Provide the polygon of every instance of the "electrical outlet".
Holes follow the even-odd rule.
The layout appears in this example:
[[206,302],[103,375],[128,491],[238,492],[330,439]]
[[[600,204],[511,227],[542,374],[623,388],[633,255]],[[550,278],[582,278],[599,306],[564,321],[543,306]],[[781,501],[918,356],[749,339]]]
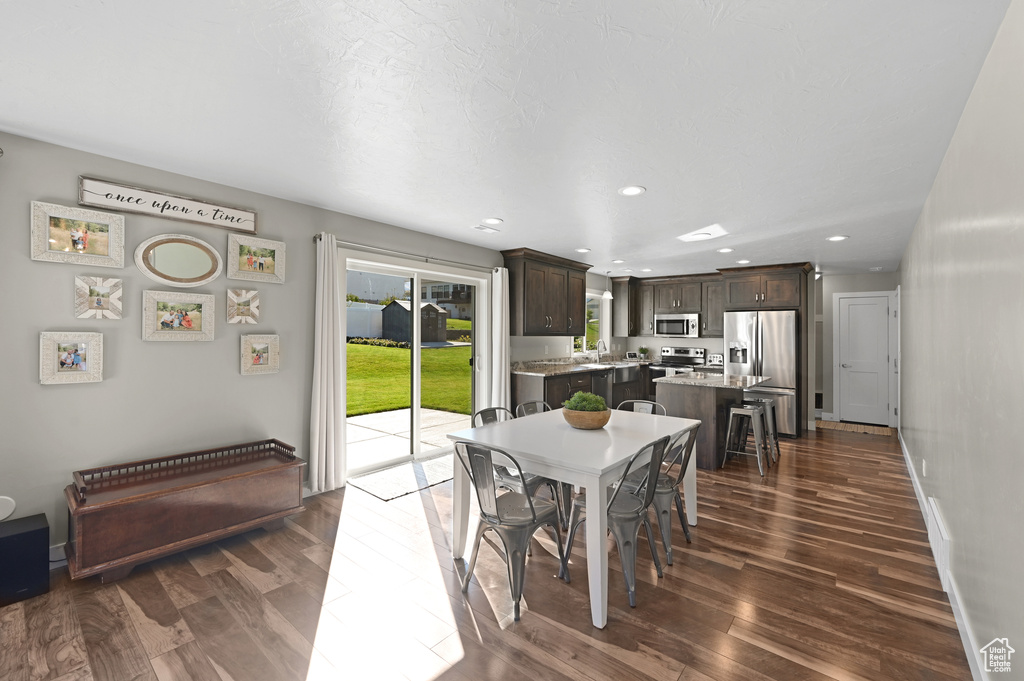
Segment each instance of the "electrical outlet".
[[926,477],[926,460],[922,460],[921,470],[922,474],[922,477]]
[[549,347],[548,345],[544,345],[544,354],[545,356],[549,355]]

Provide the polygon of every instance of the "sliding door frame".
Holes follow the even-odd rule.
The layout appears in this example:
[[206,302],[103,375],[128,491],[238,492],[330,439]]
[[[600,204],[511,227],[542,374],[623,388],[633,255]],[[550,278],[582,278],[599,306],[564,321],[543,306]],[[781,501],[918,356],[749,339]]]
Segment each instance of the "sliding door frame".
[[[422,281],[426,279],[474,285],[474,314],[472,336],[473,369],[471,373],[471,412],[475,413],[481,400],[490,394],[492,354],[484,350],[491,347],[493,312],[491,304],[491,278],[489,272],[481,271],[477,272],[457,267],[343,248],[339,248],[339,266],[346,274],[350,269],[372,273],[402,277],[412,280],[410,295],[414,303],[420,303]],[[421,345],[421,318],[415,305],[411,305],[412,322],[411,365],[411,446],[409,459],[416,459],[420,454],[422,368]],[[347,447],[347,342],[343,347],[341,362],[343,391],[342,430],[343,447]],[[341,300],[345,300],[347,293],[347,276],[339,276]],[[347,328],[347,307],[342,307],[341,324],[343,329]]]

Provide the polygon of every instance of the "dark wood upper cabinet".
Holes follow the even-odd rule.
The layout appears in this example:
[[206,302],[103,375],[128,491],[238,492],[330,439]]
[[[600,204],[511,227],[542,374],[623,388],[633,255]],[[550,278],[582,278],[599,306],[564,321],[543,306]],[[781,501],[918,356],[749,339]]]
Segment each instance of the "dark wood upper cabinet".
[[639,291],[639,330],[638,335],[643,336],[654,336],[654,321],[655,289],[654,285],[642,284],[638,287]]
[[724,296],[725,286],[722,280],[717,281],[706,281],[702,283],[702,298],[700,328],[700,337],[724,337]]
[[655,283],[655,313],[661,314],[668,313],[685,313],[700,312],[701,306],[701,281]]
[[584,336],[586,332],[586,272],[577,270],[568,270],[568,295],[566,299],[567,311],[567,333],[571,336]]
[[512,335],[546,335],[553,336],[584,335],[586,323],[586,272],[591,266],[586,264],[546,254],[528,249],[523,248],[502,252],[509,275],[510,301],[510,325]]
[[783,309],[791,309],[801,307],[805,294],[803,282],[811,268],[810,263],[805,264],[772,266],[768,268],[760,268],[756,271],[735,269],[722,271],[725,288],[724,301],[724,310]]

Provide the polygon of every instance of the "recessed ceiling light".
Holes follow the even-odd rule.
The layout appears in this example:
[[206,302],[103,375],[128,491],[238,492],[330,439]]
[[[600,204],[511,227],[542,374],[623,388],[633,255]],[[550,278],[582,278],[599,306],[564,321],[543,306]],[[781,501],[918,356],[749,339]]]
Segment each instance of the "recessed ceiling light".
[[497,225],[502,224],[503,220],[499,218],[492,217],[490,218],[486,218],[481,220],[482,224],[491,225]]
[[869,271],[875,272],[882,271],[884,267],[878,266],[874,267],[869,268]]
[[646,191],[645,187],[634,185],[621,187],[618,191],[618,193],[625,196],[636,196],[642,194]]
[[633,272],[634,270],[630,268],[624,268],[623,271],[626,272]]
[[614,264],[622,264],[626,261],[620,259],[616,259],[611,261]]
[[642,271],[640,272],[646,272],[644,273],[650,272],[653,270],[650,268],[644,268],[640,270]]
[[484,225],[477,225],[473,228],[486,234],[498,233],[500,230]]
[[576,248],[575,251],[579,253],[588,253],[592,250],[588,248]]
[[707,227],[690,232],[677,237],[680,240],[685,242],[709,240],[726,235],[727,233],[721,225],[716,223]]
[[735,261],[738,263],[736,264],[749,264],[750,262],[750,260],[742,259],[742,260]]
[[845,240],[849,238],[848,236],[844,235],[836,235],[834,236],[828,237],[827,240],[830,241],[836,242]]
[[717,252],[722,253],[729,253],[733,252],[734,249],[730,248],[722,248],[717,250]]

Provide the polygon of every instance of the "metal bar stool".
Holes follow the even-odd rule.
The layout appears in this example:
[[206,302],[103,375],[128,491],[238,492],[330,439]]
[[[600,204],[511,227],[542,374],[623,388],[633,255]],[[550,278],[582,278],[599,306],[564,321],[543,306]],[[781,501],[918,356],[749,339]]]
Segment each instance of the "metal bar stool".
[[763,424],[764,420],[764,407],[759,405],[748,405],[734,406],[730,408],[729,418],[726,439],[726,450],[722,464],[722,468],[728,460],[730,454],[745,454],[746,426],[752,423],[755,436],[756,457],[760,473],[763,478],[765,471],[765,464],[771,465],[770,459],[763,449],[765,441]]
[[775,402],[774,398],[762,397],[749,397],[744,399],[744,405],[756,404],[760,404],[764,409],[765,422],[767,427],[768,447],[769,451],[772,455],[773,463],[776,463],[781,455],[776,421]]

